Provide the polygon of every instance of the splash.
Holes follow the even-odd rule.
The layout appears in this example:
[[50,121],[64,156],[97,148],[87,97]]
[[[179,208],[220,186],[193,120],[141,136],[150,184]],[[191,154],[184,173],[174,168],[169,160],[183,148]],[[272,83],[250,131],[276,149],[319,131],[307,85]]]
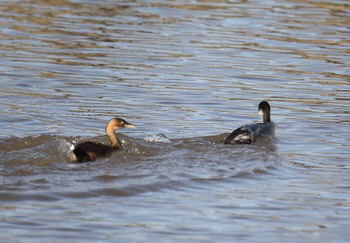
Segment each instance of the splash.
[[170,139],[165,135],[163,134],[159,134],[155,135],[150,135],[145,137],[144,139],[149,142],[158,143],[171,143]]

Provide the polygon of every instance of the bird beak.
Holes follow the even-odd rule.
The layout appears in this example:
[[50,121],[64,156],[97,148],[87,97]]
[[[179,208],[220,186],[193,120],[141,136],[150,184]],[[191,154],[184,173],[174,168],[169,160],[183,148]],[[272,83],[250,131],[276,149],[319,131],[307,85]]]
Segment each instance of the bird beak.
[[136,126],[131,124],[125,124],[124,127],[127,128],[136,128]]

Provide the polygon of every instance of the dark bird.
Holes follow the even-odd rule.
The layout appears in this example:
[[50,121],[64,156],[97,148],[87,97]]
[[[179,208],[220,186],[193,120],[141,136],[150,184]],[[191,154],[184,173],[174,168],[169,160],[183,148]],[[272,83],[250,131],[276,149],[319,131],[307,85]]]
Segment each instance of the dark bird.
[[81,143],[75,146],[73,150],[76,160],[76,162],[86,162],[94,160],[103,157],[107,156],[113,152],[117,150],[122,148],[122,145],[115,133],[115,129],[130,128],[135,128],[135,126],[120,118],[112,118],[107,124],[105,128],[105,132],[111,143],[112,144],[108,145],[89,141]]
[[256,140],[258,137],[264,134],[269,134],[273,133],[274,129],[274,124],[275,123],[271,122],[270,113],[271,111],[269,103],[265,101],[261,101],[258,107],[258,109],[259,115],[262,117],[263,121],[262,123],[258,123],[246,125],[240,127],[235,130],[221,141],[220,142],[220,143],[227,144],[249,144]]

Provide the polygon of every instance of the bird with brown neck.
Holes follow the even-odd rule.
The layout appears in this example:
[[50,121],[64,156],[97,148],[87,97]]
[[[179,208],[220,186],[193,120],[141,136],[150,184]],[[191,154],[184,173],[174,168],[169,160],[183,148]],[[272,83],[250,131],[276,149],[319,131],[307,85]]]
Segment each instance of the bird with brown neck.
[[135,126],[129,123],[121,118],[112,118],[107,124],[105,128],[105,132],[111,143],[112,144],[108,145],[89,141],[81,143],[75,146],[73,150],[76,160],[76,162],[86,162],[95,160],[99,158],[105,157],[109,155],[115,151],[121,149],[122,145],[120,141],[117,137],[115,133],[115,129],[130,128],[135,128]]

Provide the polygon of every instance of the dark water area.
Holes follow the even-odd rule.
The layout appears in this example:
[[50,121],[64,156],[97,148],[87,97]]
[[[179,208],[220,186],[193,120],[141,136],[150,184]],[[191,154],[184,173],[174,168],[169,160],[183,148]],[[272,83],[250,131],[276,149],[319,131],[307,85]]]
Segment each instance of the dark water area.
[[[228,242],[239,241],[262,242],[280,241],[295,242],[348,242],[350,238],[350,178],[349,153],[350,109],[349,62],[350,4],[346,1],[298,0],[274,1],[84,1],[50,0],[46,1],[0,1],[0,8],[0,238],[0,242]],[[124,147],[110,156],[90,163],[73,163],[71,154],[75,144],[89,140],[108,144],[103,127],[111,117],[122,117],[138,127],[116,131]],[[260,121],[256,107],[261,100],[269,100],[273,120],[277,126],[274,136],[263,136],[250,145],[226,145],[217,143],[234,129],[242,125]]]

